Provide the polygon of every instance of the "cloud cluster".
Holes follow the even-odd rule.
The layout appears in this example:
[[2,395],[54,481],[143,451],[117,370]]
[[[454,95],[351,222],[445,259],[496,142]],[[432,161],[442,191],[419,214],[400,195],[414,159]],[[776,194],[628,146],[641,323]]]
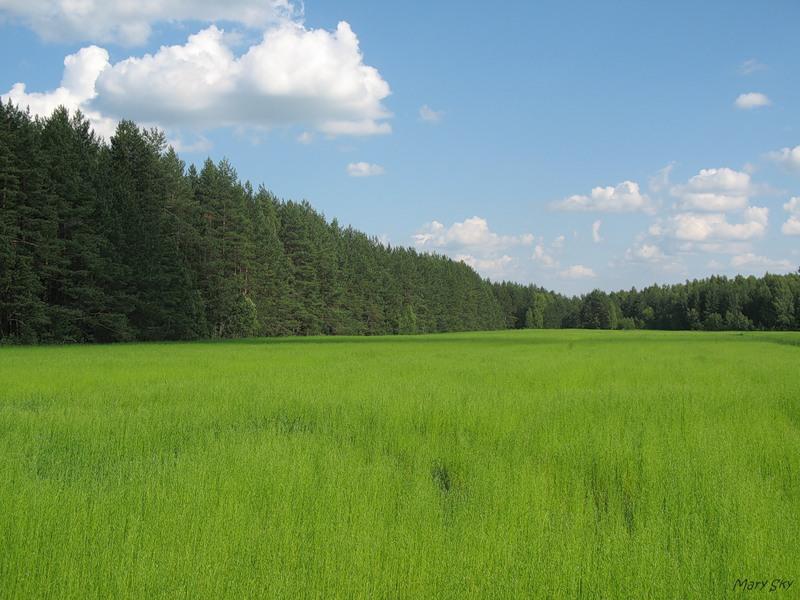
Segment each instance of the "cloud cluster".
[[511,269],[518,263],[517,258],[509,255],[511,248],[532,246],[535,239],[532,234],[512,235],[502,235],[492,231],[486,219],[476,216],[457,222],[448,227],[436,220],[422,226],[413,237],[414,245],[421,250],[434,250],[450,256],[469,265],[485,276],[496,278],[508,276]]
[[751,197],[759,191],[753,183],[750,174],[723,167],[719,168],[702,169],[684,184],[670,187],[670,194],[677,199],[673,213],[657,220],[640,239],[640,243],[627,251],[625,257],[628,262],[660,263],[677,265],[675,256],[669,256],[662,251],[661,241],[681,253],[704,252],[733,254],[747,252],[752,241],[762,238],[766,234],[769,220],[769,208],[750,205]]
[[594,187],[589,195],[574,195],[552,205],[555,210],[594,212],[619,213],[641,211],[648,212],[653,212],[653,206],[647,195],[641,193],[638,183],[630,181],[625,181],[615,186],[601,187]]
[[677,240],[693,242],[720,241],[746,241],[761,237],[765,234],[768,223],[769,210],[765,207],[749,207],[742,212],[742,222],[732,224],[724,213],[679,213],[653,225],[649,230],[650,234],[659,237],[669,237]]
[[375,68],[364,64],[357,37],[346,22],[339,23],[336,31],[310,30],[296,23],[288,22],[267,30],[261,41],[238,57],[230,47],[222,30],[213,25],[190,37],[185,45],[163,46],[158,52],[110,64],[106,50],[93,46],[66,58],[62,86],[49,93],[28,93],[24,84],[16,84],[3,98],[31,108],[35,114],[48,114],[59,104],[83,110],[97,127],[124,118],[168,128],[207,129],[226,126],[267,128],[294,124],[303,125],[329,135],[365,135],[389,133],[392,127],[385,121],[391,116],[382,101],[390,95],[390,88]]
[[749,174],[733,170],[729,168],[702,169],[697,175],[690,178],[687,184],[673,187],[671,191],[672,195],[679,198],[679,208],[685,210],[708,211],[722,212],[746,209],[752,189],[751,178]]
[[208,23],[223,21],[237,23],[250,28],[264,28],[272,24],[296,19],[302,15],[302,9],[298,9],[290,0],[228,0],[221,2],[214,0],[160,0],[156,1],[62,0],[0,0],[0,14],[21,22],[34,30],[44,39],[54,41],[76,41],[115,42],[127,45],[137,45],[146,42],[150,36],[153,24],[163,22],[195,21]]
[[534,237],[531,233],[518,236],[500,235],[490,230],[487,219],[475,216],[462,222],[457,222],[448,227],[437,221],[433,221],[424,225],[413,237],[415,243],[418,247],[443,249],[476,248],[486,251],[522,245],[533,245]]

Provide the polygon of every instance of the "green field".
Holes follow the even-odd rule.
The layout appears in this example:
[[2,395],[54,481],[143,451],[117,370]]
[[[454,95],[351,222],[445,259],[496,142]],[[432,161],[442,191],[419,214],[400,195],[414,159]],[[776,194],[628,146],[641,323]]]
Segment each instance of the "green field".
[[[384,338],[310,338],[214,343],[18,348],[0,348],[0,598],[509,598],[723,598],[732,596],[736,578],[800,580],[800,334],[521,331],[515,332]],[[800,596],[796,582],[781,597]]]

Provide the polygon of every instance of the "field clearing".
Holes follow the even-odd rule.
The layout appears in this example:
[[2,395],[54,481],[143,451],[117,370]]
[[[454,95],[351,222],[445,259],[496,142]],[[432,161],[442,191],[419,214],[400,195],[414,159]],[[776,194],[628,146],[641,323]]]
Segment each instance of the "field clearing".
[[467,597],[638,598],[729,598],[737,578],[796,581],[781,597],[797,597],[800,577],[800,334],[570,331],[560,330],[403,337],[274,339],[216,343],[0,348],[0,598],[463,598]]

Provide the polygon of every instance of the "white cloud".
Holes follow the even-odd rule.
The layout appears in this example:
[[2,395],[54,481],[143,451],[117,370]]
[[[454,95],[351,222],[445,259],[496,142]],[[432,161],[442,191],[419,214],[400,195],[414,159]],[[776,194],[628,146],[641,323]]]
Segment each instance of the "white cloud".
[[785,235],[792,236],[800,236],[800,216],[790,216],[786,222],[782,226],[781,232]]
[[312,143],[314,138],[313,134],[307,131],[305,131],[297,136],[297,142],[306,145]]
[[463,262],[485,276],[492,277],[496,277],[501,276],[507,273],[509,268],[514,262],[514,258],[508,255],[504,255],[497,258],[478,258],[474,256],[465,254],[459,254],[454,257],[455,260]]
[[28,93],[24,83],[16,83],[9,92],[0,96],[3,102],[10,101],[23,107],[29,107],[32,114],[45,117],[50,116],[57,107],[63,106],[71,111],[82,110],[100,135],[111,136],[117,123],[112,119],[105,118],[97,111],[89,108],[88,103],[96,97],[95,82],[98,77],[109,65],[109,55],[106,50],[95,46],[90,46],[64,58],[64,69],[60,86],[51,92],[43,93]]
[[740,73],[744,75],[749,75],[754,73],[758,71],[764,70],[768,67],[755,59],[751,58],[743,62],[740,67]]
[[558,266],[558,261],[550,254],[546,250],[543,244],[539,243],[534,248],[533,256],[531,257],[534,262],[546,268],[553,268]]
[[420,119],[427,122],[431,122],[435,123],[440,121],[444,115],[444,111],[439,111],[432,109],[429,105],[424,105],[420,108],[419,113]]
[[167,128],[191,127],[196,130],[226,126],[265,128],[293,124],[302,125],[330,135],[367,135],[389,133],[392,127],[385,121],[391,116],[381,102],[390,94],[390,88],[376,69],[364,64],[357,37],[346,22],[340,22],[335,32],[308,29],[295,23],[285,23],[268,30],[261,41],[237,57],[227,43],[223,31],[213,26],[189,37],[186,45],[164,46],[155,54],[129,58],[112,65],[105,50],[93,46],[67,58],[62,87],[46,94],[27,94],[24,84],[17,84],[3,97],[24,106],[29,105],[35,114],[45,115],[60,103],[80,108],[96,122],[126,118]]
[[745,93],[738,96],[735,102],[735,106],[738,108],[747,110],[772,105],[770,100],[765,94],[754,92]]
[[[685,184],[671,187],[671,194],[678,198],[677,209],[684,211],[653,224],[649,231],[652,236],[669,238],[682,242],[680,249],[685,252],[700,252],[742,253],[747,242],[764,236],[767,230],[769,211],[766,207],[749,207],[750,197],[762,189],[752,183],[750,174],[727,168],[702,169]],[[735,220],[728,219],[727,212],[737,212],[740,216]]]
[[642,243],[626,250],[625,257],[628,260],[634,262],[658,262],[664,259],[665,255],[657,245]]
[[347,167],[347,173],[352,177],[368,177],[377,176],[385,174],[385,168],[379,165],[362,162],[350,163]]
[[602,220],[596,220],[592,225],[592,238],[595,243],[599,243],[603,241],[603,239],[601,236],[600,231],[602,224]]
[[595,278],[596,276],[595,272],[590,268],[580,265],[574,265],[559,273],[560,277],[567,279],[582,279]]
[[649,198],[641,193],[637,182],[625,181],[616,186],[600,187],[593,188],[590,195],[574,195],[552,205],[556,210],[573,211],[584,211],[616,213],[641,211],[652,212],[653,208]]
[[782,233],[785,235],[796,236],[800,236],[800,197],[794,197],[782,206],[786,211],[790,213],[790,217],[788,219],[782,226]]
[[685,265],[678,256],[665,254],[661,247],[654,243],[640,242],[627,249],[624,256],[625,262],[634,265],[639,265],[647,269],[647,272],[651,272],[655,269],[661,272],[674,275],[686,273],[687,269]]
[[694,253],[699,252],[717,254],[726,254],[731,255],[747,253],[752,251],[754,245],[750,242],[744,241],[724,241],[722,242],[683,242],[678,245],[678,250],[683,253]]
[[729,168],[703,169],[696,175],[689,179],[687,185],[674,186],[671,191],[672,195],[680,198],[679,209],[719,212],[744,209],[747,205],[753,191],[750,174],[733,170]]
[[768,222],[769,208],[761,207],[749,207],[742,212],[743,223],[730,223],[725,215],[721,213],[681,213],[669,218],[666,222],[660,222],[653,225],[649,230],[651,235],[669,237],[677,240],[691,242],[722,241],[745,241],[761,237],[765,234]]
[[220,21],[234,22],[250,28],[264,28],[273,23],[295,19],[302,16],[302,9],[298,9],[290,0],[228,0],[221,2],[214,0],[160,0],[156,1],[82,0],[0,0],[0,16],[5,15],[30,27],[46,40],[66,41],[117,42],[127,45],[141,44],[147,41],[154,23],[165,22],[195,21],[208,23]]
[[800,145],[793,148],[788,148],[788,147],[769,153],[768,157],[772,160],[790,169],[796,170],[800,171]]
[[732,257],[730,263],[732,267],[748,269],[772,269],[782,271],[791,270],[793,265],[789,260],[775,260],[762,256],[758,256],[752,253],[740,255]]
[[558,235],[552,243],[552,247],[557,249],[561,249],[564,247],[565,243],[565,236],[563,235]]
[[173,138],[168,140],[168,144],[178,153],[206,153],[210,151],[213,146],[210,140],[203,136],[198,136],[193,142],[187,142],[181,138]]
[[525,234],[518,236],[500,235],[490,230],[487,220],[476,215],[462,222],[457,222],[448,227],[437,221],[433,221],[424,225],[413,237],[415,244],[419,247],[442,248],[479,248],[487,250],[523,245],[532,245],[535,237],[531,234]]
[[533,234],[513,235],[502,235],[492,231],[486,219],[475,216],[461,222],[457,222],[448,227],[436,220],[422,226],[413,237],[414,243],[420,251],[437,251],[469,265],[485,276],[495,278],[509,276],[519,262],[518,258],[509,255],[510,248],[531,246],[534,242]]

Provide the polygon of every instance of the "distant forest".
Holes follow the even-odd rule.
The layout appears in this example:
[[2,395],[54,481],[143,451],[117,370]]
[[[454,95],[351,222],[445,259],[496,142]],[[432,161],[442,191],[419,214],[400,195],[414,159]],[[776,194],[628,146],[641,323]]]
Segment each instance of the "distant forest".
[[598,290],[581,297],[568,297],[534,286],[486,281],[467,265],[439,255],[386,245],[373,237],[326,219],[306,202],[281,201],[264,188],[242,183],[228,161],[187,167],[167,144],[164,134],[123,120],[108,143],[98,140],[85,117],[60,109],[47,119],[35,118],[13,105],[0,103],[0,343],[112,342],[142,340],[179,340],[297,335],[377,335],[524,328],[586,328],[744,330],[800,329],[800,275],[718,278],[606,294]]

